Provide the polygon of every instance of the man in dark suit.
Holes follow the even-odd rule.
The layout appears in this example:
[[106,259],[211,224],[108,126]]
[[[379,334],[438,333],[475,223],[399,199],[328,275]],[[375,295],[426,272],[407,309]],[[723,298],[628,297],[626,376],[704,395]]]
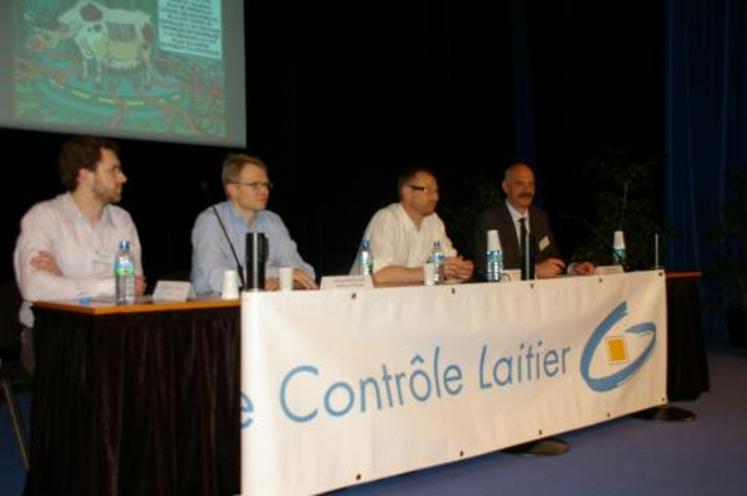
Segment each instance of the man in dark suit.
[[[522,267],[521,247],[521,232],[528,233],[529,251],[535,262],[536,277],[545,278],[558,276],[566,271],[566,266],[554,240],[547,215],[542,209],[532,205],[535,194],[535,183],[533,170],[526,163],[518,162],[508,167],[505,172],[502,187],[506,195],[506,201],[483,212],[478,223],[475,236],[475,254],[484,253],[487,245],[486,234],[488,230],[497,229],[501,245],[504,269],[518,269]],[[596,268],[589,261],[571,265],[567,272],[578,275],[592,274]],[[478,272],[485,274],[485,258],[476,256]]]

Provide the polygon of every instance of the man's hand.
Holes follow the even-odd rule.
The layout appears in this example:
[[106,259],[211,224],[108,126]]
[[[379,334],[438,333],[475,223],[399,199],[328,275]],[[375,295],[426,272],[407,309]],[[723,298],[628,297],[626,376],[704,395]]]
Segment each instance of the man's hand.
[[303,270],[296,268],[293,273],[294,287],[299,287],[305,289],[318,289],[318,287],[314,280],[307,274]]
[[566,264],[560,259],[551,257],[535,265],[535,272],[538,278],[548,278],[555,277],[563,273]]
[[596,268],[594,264],[590,262],[586,261],[587,262],[578,263],[573,265],[572,270],[573,274],[578,275],[591,275],[595,273]]
[[265,290],[270,291],[275,291],[279,289],[279,278],[275,277],[273,278],[267,278],[265,282]]
[[472,277],[474,266],[473,262],[470,260],[465,260],[461,257],[450,257],[446,259],[444,266],[444,271],[446,279],[456,279],[462,281],[468,280]]
[[45,251],[41,251],[31,258],[30,263],[32,267],[38,270],[48,272],[54,275],[62,277],[63,275],[56,262],[55,257],[49,252]]
[[[293,274],[294,288],[303,289],[318,289],[318,287],[313,279],[301,269],[295,268]],[[274,291],[279,290],[280,287],[279,278],[274,277],[272,278],[267,278],[265,284],[265,289],[268,291]]]
[[[59,268],[54,257],[50,252],[45,251],[41,251],[31,259],[30,263],[36,270],[45,271],[62,278],[63,274]],[[145,276],[141,275],[136,275],[134,279],[135,281],[135,292],[136,296],[140,296],[144,295],[147,285]]]
[[145,276],[141,275],[135,275],[135,296],[143,296],[145,292],[147,285],[146,281]]

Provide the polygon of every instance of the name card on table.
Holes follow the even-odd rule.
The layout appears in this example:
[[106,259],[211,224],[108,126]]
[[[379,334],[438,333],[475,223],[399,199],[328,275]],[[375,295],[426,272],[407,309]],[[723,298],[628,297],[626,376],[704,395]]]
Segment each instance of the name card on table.
[[186,281],[176,281],[158,280],[153,296],[153,300],[174,301],[184,302],[188,299],[194,299],[196,296],[190,282]]
[[324,276],[321,281],[320,290],[338,289],[373,289],[372,277],[369,275],[347,275],[345,276]]
[[624,269],[622,265],[610,265],[608,266],[600,266],[596,267],[595,274],[600,275],[619,274],[624,273]]

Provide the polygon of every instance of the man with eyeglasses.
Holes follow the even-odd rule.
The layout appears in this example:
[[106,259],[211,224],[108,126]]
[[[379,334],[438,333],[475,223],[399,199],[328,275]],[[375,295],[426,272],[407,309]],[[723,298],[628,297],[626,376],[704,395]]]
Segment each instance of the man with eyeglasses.
[[458,281],[464,281],[471,278],[473,270],[473,263],[460,257],[446,234],[444,224],[435,211],[439,198],[439,191],[437,181],[433,173],[423,168],[405,170],[398,179],[399,201],[377,211],[366,228],[364,238],[369,240],[374,260],[373,276],[376,283],[422,283],[424,279],[423,266],[430,254],[434,241],[439,241],[446,258],[444,269],[446,278]]
[[298,253],[297,248],[280,216],[266,209],[272,185],[268,178],[267,166],[258,158],[243,154],[231,154],[224,160],[221,179],[228,200],[204,210],[197,218],[192,233],[192,244],[193,250],[191,280],[197,293],[221,292],[223,275],[226,270],[237,270],[236,262],[232,250],[236,253],[243,270],[246,234],[251,231],[264,233],[268,239],[269,251],[265,270],[266,276],[266,289],[275,290],[279,288],[278,267],[294,267],[294,286],[310,289],[316,288],[314,268],[304,261]]

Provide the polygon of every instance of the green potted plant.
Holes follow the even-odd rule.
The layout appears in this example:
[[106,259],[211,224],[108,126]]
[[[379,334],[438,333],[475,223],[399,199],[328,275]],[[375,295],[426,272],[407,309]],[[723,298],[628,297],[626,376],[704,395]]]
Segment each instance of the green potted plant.
[[[613,264],[611,247],[614,231],[622,230],[625,236],[627,267],[633,269],[645,269],[654,267],[655,234],[664,235],[659,204],[663,159],[659,156],[641,158],[634,156],[629,147],[608,148],[587,163],[584,172],[585,180],[594,192],[593,204],[589,211],[589,222],[595,235],[579,246],[573,256],[573,260],[590,260],[600,265]],[[663,248],[663,243],[659,243],[659,249]]]

